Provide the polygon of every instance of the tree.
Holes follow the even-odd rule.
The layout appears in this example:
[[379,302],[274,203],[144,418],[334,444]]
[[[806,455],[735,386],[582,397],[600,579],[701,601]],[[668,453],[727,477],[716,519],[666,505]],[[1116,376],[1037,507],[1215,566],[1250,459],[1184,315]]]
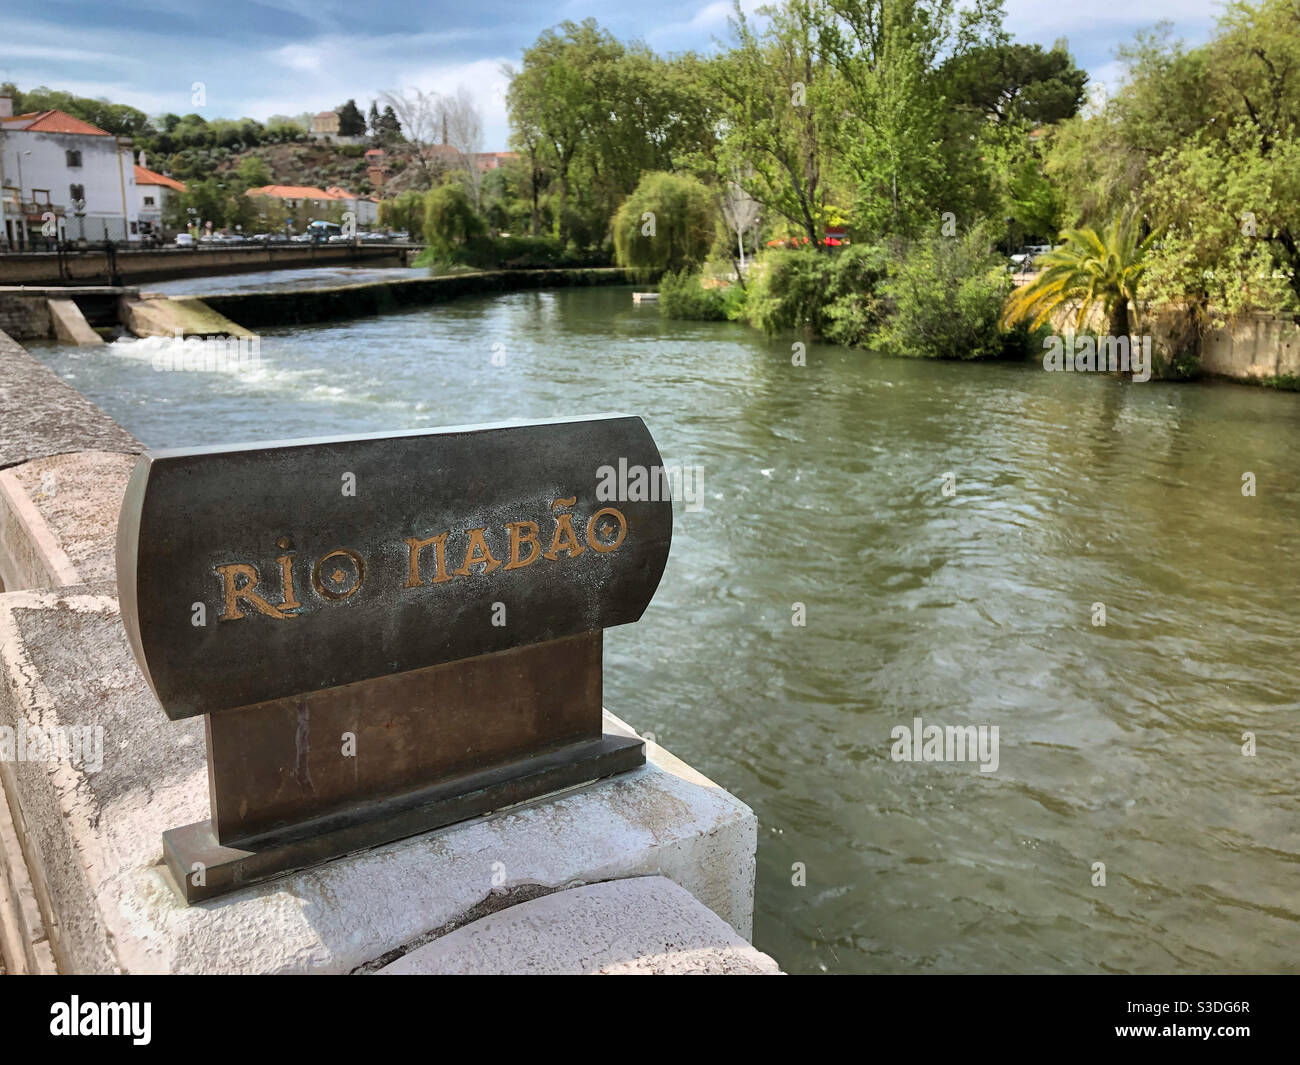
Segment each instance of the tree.
[[740,181],[741,172],[737,168],[733,173],[733,178],[725,184],[722,196],[722,214],[731,232],[735,234],[739,253],[737,268],[737,275],[742,285],[745,266],[745,244],[747,234],[757,227],[761,212],[759,203],[744,188]]
[[472,96],[464,86],[458,86],[456,96],[442,98],[443,123],[445,143],[456,149],[459,157],[457,168],[476,212],[482,212],[482,185],[484,173],[480,165],[479,157],[484,148],[481,116]]
[[383,226],[396,230],[405,230],[411,240],[423,240],[423,231],[426,194],[410,188],[394,198],[382,200],[379,206],[379,221]]
[[[1088,227],[1068,230],[1060,235],[1064,243],[1038,259],[1041,269],[1032,283],[1014,291],[1007,300],[1002,318],[1003,327],[1027,321],[1032,331],[1050,323],[1057,313],[1072,313],[1076,328],[1083,328],[1092,312],[1099,309],[1105,317],[1110,337],[1129,336],[1140,322],[1138,291],[1144,265],[1143,259],[1155,235],[1139,240],[1137,222],[1131,217],[1114,220],[1103,235]],[[1134,315],[1130,329],[1130,304]]]
[[1204,95],[1210,121],[1171,147],[1151,167],[1154,179],[1149,190],[1149,213],[1170,225],[1169,235],[1155,251],[1152,265],[1161,297],[1176,298],[1179,291],[1203,306],[1212,304],[1229,316],[1253,309],[1300,311],[1300,7],[1287,0],[1238,1],[1227,5],[1213,38],[1204,50]]
[[426,187],[433,185],[435,173],[430,150],[444,134],[442,101],[437,93],[415,88],[402,91],[386,91],[381,96],[387,103],[381,120],[387,128],[390,112],[393,116],[393,121],[398,123],[410,150],[409,154],[422,174]]
[[1169,42],[1167,24],[1150,33],[1140,33],[1133,44],[1119,49],[1125,72],[1119,88],[1092,114],[1064,120],[1055,132],[1044,170],[1060,194],[1064,217],[1070,225],[1100,226],[1131,209],[1152,217],[1146,192],[1153,182],[1152,167],[1168,151],[1195,138],[1198,131],[1210,123],[1205,86],[1205,58],[1201,51],[1187,52],[1180,42]]
[[828,14],[821,19],[818,37],[836,76],[836,92],[823,94],[824,123],[835,131],[833,150],[837,172],[853,185],[852,218],[855,229],[868,235],[932,233],[945,212],[966,220],[987,212],[993,197],[978,125],[947,100],[949,79],[944,67],[972,50],[1004,40],[997,0],[978,0],[959,9],[954,0],[827,0]]
[[1001,124],[1014,123],[1032,127],[1059,122],[1076,115],[1083,101],[1088,75],[1075,65],[1062,39],[1047,51],[1042,46],[1005,42],[989,43],[955,55],[944,63],[940,72],[945,82],[947,100],[952,106],[969,108]]
[[245,188],[253,188],[265,186],[272,183],[272,176],[266,161],[257,155],[248,155],[241,159],[236,171],[239,179]]
[[354,99],[350,99],[338,109],[339,128],[338,132],[342,136],[363,136],[366,131],[366,122]]
[[450,257],[456,250],[484,232],[484,226],[481,219],[474,211],[463,186],[458,183],[448,183],[431,190],[426,194],[423,232],[424,238],[436,257],[443,259]]
[[1300,10],[1289,0],[1237,0],[1227,5],[1208,44],[1191,50],[1170,39],[1167,26],[1143,35],[1121,52],[1127,70],[1118,91],[1094,114],[1063,123],[1048,156],[1046,170],[1061,192],[1065,217],[1091,224],[1131,211],[1161,237],[1152,245],[1145,275],[1151,297],[1161,301],[1189,302],[1201,310],[1231,316],[1254,309],[1295,313],[1300,307]]
[[765,30],[753,28],[738,4],[731,22],[735,46],[705,68],[704,76],[723,116],[719,154],[723,167],[739,177],[740,187],[770,212],[785,219],[815,243],[821,239],[826,196],[823,174],[826,164],[825,138],[819,122],[830,87],[830,73],[824,54],[818,49],[819,15],[824,13],[824,5],[793,0],[773,13]]
[[620,265],[637,269],[644,274],[697,267],[706,259],[716,231],[714,200],[708,189],[694,177],[657,172],[647,174],[617,212],[613,224],[616,259]]
[[372,100],[368,114],[368,126],[371,136],[375,138],[379,138],[381,131],[381,119],[376,102]]
[[598,126],[609,122],[611,112],[603,90],[608,83],[608,67],[623,55],[623,47],[591,18],[581,24],[565,21],[556,30],[548,28],[523,55],[523,65],[512,82],[509,96],[512,118],[517,127],[535,131],[538,142],[545,145],[549,164],[553,168],[558,189],[557,234],[562,244],[568,242],[572,221],[569,209],[575,160],[584,143],[592,143]]
[[502,68],[510,79],[507,100],[511,125],[512,146],[520,150],[527,160],[530,204],[530,232],[533,237],[538,236],[540,223],[540,198],[548,180],[549,166],[548,143],[540,127],[540,109],[537,105],[534,85],[518,78],[514,69],[507,65]]
[[386,105],[380,116],[377,137],[378,141],[386,147],[390,147],[403,143],[405,139],[400,122],[394,109],[391,105]]

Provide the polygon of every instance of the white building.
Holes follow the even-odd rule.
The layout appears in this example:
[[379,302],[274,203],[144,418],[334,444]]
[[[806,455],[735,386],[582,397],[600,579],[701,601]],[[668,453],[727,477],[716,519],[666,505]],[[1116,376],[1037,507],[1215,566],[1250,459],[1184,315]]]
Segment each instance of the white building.
[[333,186],[325,190],[329,195],[345,203],[345,210],[352,212],[357,226],[362,227],[367,227],[378,223],[378,213],[379,205],[377,200],[356,195],[341,187]]
[[378,201],[372,198],[360,197],[337,185],[328,189],[311,186],[268,185],[249,189],[245,193],[250,197],[266,197],[279,200],[291,211],[305,209],[309,213],[313,209],[327,209],[338,206],[341,217],[342,212],[351,212],[356,226],[364,227],[378,223]]
[[8,248],[29,247],[33,239],[140,241],[138,193],[135,186],[134,161],[130,139],[113,135],[56,109],[13,116],[10,97],[0,95],[0,197],[3,201],[4,230],[0,237]]
[[331,143],[350,144],[363,144],[367,139],[364,135],[344,135],[339,132],[340,118],[336,111],[327,111],[314,115],[312,123],[312,133],[315,138]]
[[169,232],[164,232],[164,216],[172,201],[185,191],[185,184],[173,178],[148,169],[145,164],[145,152],[140,152],[140,162],[133,167],[137,198],[137,213],[141,235],[163,237],[173,235]]

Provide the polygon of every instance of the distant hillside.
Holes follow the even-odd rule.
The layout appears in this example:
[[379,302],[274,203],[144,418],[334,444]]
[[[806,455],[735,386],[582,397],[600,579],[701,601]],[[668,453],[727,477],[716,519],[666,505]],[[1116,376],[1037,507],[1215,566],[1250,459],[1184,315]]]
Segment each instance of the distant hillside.
[[367,177],[363,146],[333,145],[321,142],[300,142],[260,146],[229,157],[218,165],[218,172],[223,173],[236,170],[242,160],[251,156],[265,161],[273,184],[304,185],[326,188],[337,185],[361,195],[369,195],[374,192]]

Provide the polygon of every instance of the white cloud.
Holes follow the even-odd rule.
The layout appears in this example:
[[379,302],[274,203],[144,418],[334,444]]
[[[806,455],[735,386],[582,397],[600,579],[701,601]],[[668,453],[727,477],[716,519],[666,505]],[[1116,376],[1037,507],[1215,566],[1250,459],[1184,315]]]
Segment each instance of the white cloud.
[[324,50],[317,46],[293,44],[281,47],[271,54],[273,61],[280,65],[299,72],[315,72],[321,70],[325,55]]

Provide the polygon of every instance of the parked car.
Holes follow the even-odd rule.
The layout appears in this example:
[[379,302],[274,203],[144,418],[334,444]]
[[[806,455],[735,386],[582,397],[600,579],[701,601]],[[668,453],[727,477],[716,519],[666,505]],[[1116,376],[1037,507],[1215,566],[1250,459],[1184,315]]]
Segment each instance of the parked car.
[[174,240],[174,245],[179,248],[193,248],[195,244],[195,239],[190,233],[179,233]]
[[1026,272],[1034,268],[1034,261],[1040,256],[1051,250],[1051,245],[1025,245],[1017,252],[1009,257],[1014,271],[1019,272]]

